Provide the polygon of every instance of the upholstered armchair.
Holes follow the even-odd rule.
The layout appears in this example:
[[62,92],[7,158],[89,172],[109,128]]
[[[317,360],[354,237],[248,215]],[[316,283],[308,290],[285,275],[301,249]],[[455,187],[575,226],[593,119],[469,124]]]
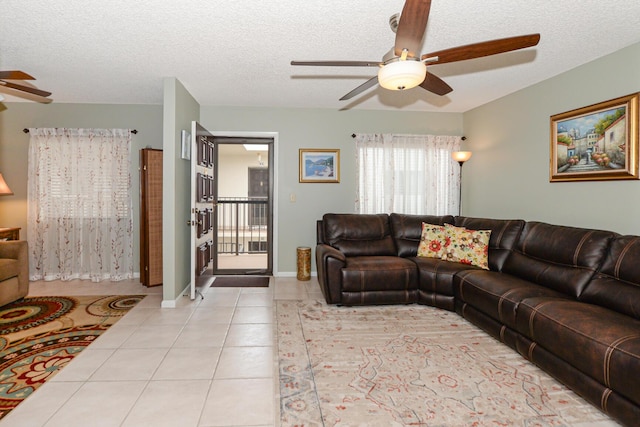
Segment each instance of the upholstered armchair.
[[29,288],[28,246],[27,241],[21,240],[12,240],[8,241],[0,241],[0,307],[24,297],[28,294]]

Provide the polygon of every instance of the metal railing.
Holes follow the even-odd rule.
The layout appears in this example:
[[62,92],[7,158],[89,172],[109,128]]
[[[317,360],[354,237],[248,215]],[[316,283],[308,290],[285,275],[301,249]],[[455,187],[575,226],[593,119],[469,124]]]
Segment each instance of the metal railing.
[[244,254],[267,253],[268,243],[268,198],[219,198],[217,202],[217,248],[219,254]]

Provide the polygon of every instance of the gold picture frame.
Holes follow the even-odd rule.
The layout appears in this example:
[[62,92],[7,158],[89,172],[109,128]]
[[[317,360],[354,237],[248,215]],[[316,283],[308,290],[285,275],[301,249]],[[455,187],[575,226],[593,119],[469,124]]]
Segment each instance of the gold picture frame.
[[638,179],[638,101],[639,95],[636,93],[607,101],[551,116],[550,121],[550,182],[570,181]]
[[340,183],[340,149],[299,149],[299,183]]

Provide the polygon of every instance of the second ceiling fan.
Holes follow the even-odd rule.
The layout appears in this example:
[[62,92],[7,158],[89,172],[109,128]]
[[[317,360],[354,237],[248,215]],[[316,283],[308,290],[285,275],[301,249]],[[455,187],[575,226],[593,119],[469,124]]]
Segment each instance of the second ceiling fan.
[[405,4],[401,13],[396,32],[395,44],[392,50],[385,55],[381,61],[291,61],[291,65],[312,66],[343,66],[380,67],[378,74],[339,99],[347,100],[378,84],[385,88],[392,90],[404,90],[419,86],[426,90],[441,96],[447,94],[453,90],[447,83],[432,73],[427,71],[427,65],[435,65],[478,58],[531,47],[537,45],[540,39],[540,34],[533,34],[486,41],[437,51],[420,56],[420,49],[428,20],[431,4],[431,0],[406,0]]

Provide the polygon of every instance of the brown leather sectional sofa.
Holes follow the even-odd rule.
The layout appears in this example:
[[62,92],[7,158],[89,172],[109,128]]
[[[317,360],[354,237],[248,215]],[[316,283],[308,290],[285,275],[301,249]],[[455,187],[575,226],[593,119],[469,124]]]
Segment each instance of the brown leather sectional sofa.
[[[318,240],[316,255],[318,280],[327,303],[345,305],[397,304],[419,303],[455,311],[545,370],[606,413],[626,425],[635,426],[640,424],[640,236],[623,236],[613,232],[512,220],[443,216],[327,214],[317,224]],[[489,270],[435,258],[417,257],[423,222],[440,225],[447,223],[473,230],[491,230],[488,255]]]

